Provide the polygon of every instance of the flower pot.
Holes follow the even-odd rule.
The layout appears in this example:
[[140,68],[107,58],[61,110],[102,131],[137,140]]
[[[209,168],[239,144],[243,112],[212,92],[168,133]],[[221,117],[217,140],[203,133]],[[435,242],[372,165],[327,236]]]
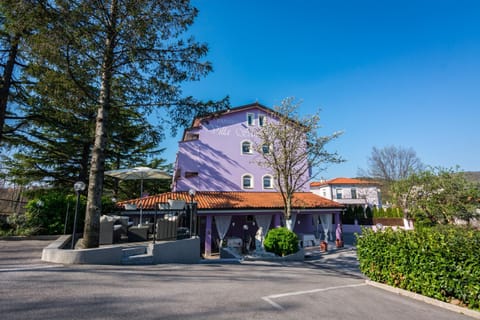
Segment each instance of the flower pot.
[[337,239],[336,242],[336,246],[337,248],[341,248],[344,247],[344,243],[343,240]]
[[326,241],[322,241],[320,244],[320,250],[321,252],[325,252],[328,251],[328,243]]

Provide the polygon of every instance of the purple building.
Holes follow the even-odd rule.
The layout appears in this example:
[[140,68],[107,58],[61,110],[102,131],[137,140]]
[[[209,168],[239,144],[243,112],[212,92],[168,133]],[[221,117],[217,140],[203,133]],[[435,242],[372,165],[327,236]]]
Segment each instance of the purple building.
[[[259,143],[254,134],[255,130],[270,122],[276,121],[272,110],[256,103],[197,118],[193,122],[192,127],[186,130],[180,143],[175,166],[175,172],[172,191],[187,191],[191,189],[206,191],[266,191],[275,192],[274,179],[271,171],[265,168],[260,167],[257,163],[261,155],[253,150],[253,145]],[[309,183],[305,183],[303,189],[298,191],[309,192]],[[264,152],[275,152],[265,145]],[[309,177],[307,172],[304,178],[308,182]]]
[[[258,165],[256,161],[262,156],[253,150],[254,144],[259,144],[253,131],[271,121],[276,121],[273,110],[259,104],[255,103],[195,118],[191,127],[186,129],[180,142],[175,165],[172,186],[172,192],[160,195],[129,201],[147,210],[152,209],[159,203],[164,203],[169,200],[182,200],[189,203],[189,190],[195,190],[196,194],[194,200],[198,205],[198,233],[202,241],[202,251],[207,256],[217,251],[221,243],[232,245],[252,241],[260,225],[265,234],[268,230],[285,224],[283,217],[283,204],[280,193],[276,189],[273,175],[271,171]],[[343,205],[314,194],[309,191],[309,184],[305,183],[304,188],[295,194],[292,206],[292,230],[297,233],[304,244],[318,244],[320,239],[335,240],[334,233],[340,222],[340,215],[344,207]],[[266,146],[261,152],[275,152]],[[308,171],[302,179],[309,180]]]

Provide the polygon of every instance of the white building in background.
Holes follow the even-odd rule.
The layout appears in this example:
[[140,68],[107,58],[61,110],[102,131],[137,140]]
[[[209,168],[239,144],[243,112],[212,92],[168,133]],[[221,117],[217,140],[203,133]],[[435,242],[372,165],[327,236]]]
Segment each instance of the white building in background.
[[310,183],[310,191],[320,196],[349,206],[364,206],[381,208],[382,206],[380,189],[378,184],[369,181],[349,178],[336,178],[330,180],[314,182]]

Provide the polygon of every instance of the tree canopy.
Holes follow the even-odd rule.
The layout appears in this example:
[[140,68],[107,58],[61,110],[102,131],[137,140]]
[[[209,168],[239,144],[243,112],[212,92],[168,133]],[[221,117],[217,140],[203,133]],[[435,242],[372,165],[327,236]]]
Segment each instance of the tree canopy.
[[373,147],[369,158],[368,159],[368,169],[365,171],[361,170],[360,175],[362,175],[389,182],[407,178],[409,174],[417,172],[424,168],[424,166],[414,150],[411,148],[407,148],[399,146],[388,146],[381,148]]
[[430,168],[430,169],[411,174],[406,178],[395,182],[392,186],[393,197],[396,205],[403,209],[405,216],[416,219],[418,222],[422,222],[430,224],[438,224],[453,223],[457,218],[468,222],[473,218],[478,216],[478,209],[480,205],[480,186],[467,180],[462,172],[453,169],[437,168]]
[[[26,100],[22,114],[31,118],[28,128],[18,132],[13,144],[20,152],[14,157],[11,168],[18,162],[34,179],[42,177],[54,181],[89,180],[84,243],[88,248],[98,246],[99,219],[105,167],[114,168],[137,161],[145,163],[149,157],[161,151],[158,145],[165,129],[148,124],[146,118],[155,112],[172,133],[188,123],[195,114],[226,108],[229,100],[203,102],[182,93],[182,82],[197,81],[212,71],[212,64],[204,59],[208,51],[207,45],[197,41],[186,33],[198,13],[188,0],[93,0],[17,1],[5,0],[1,8],[3,17],[12,17],[11,21],[20,20],[20,13],[29,11],[33,14],[21,16],[29,22],[22,53],[28,67],[20,74],[25,84]],[[11,35],[15,35],[17,30],[12,23],[4,23],[1,27]],[[8,42],[3,42],[6,53]]]

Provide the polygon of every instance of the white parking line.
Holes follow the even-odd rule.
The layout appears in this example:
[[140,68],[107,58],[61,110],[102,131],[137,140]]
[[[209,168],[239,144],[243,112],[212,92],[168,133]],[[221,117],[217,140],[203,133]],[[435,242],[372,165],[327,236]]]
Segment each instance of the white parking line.
[[368,284],[364,283],[358,283],[360,284],[356,284],[340,286],[331,287],[316,289],[304,291],[299,291],[280,294],[271,295],[263,297],[262,298],[263,300],[267,302],[275,308],[279,310],[284,310],[284,308],[279,304],[272,300],[274,299],[293,296],[308,294],[340,289],[356,287],[365,286]]
[[38,264],[34,264],[32,265],[23,265],[11,266],[4,268],[0,268],[0,272],[6,272],[23,271],[36,270],[40,269],[57,268],[63,267],[65,265],[54,265]]

